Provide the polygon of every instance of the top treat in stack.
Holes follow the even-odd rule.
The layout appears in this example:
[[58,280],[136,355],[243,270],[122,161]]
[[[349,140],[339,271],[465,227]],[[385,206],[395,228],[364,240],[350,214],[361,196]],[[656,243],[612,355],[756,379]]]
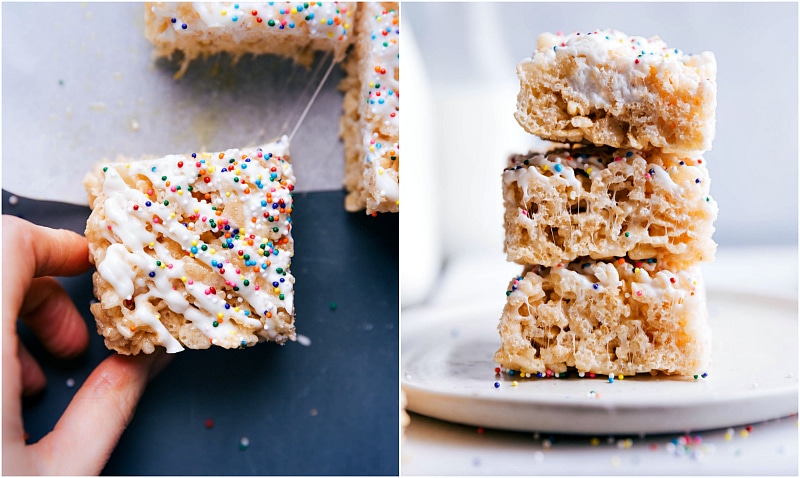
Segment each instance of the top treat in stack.
[[544,139],[560,142],[584,143],[622,148],[648,149],[658,148],[667,153],[691,155],[710,150],[715,130],[716,88],[716,61],[713,53],[687,54],[678,49],[669,47],[657,37],[648,39],[610,30],[599,30],[588,33],[556,34],[546,33],[539,36],[537,48],[532,57],[521,62],[516,69],[521,84],[515,117],[525,130]]

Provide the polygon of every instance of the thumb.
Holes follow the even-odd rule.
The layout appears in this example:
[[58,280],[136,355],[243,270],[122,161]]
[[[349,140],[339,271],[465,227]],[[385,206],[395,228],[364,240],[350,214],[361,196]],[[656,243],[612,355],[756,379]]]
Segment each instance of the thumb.
[[98,475],[110,456],[120,437],[132,418],[136,407],[150,378],[156,375],[172,358],[160,350],[151,355],[127,356],[113,354],[101,362],[78,391],[53,430],[37,443],[29,447],[34,463],[39,463],[43,474]]

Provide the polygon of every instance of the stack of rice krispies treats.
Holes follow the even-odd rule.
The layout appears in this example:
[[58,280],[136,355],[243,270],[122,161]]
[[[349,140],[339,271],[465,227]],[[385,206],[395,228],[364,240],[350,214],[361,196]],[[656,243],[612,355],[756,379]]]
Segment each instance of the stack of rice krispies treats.
[[561,376],[573,370],[580,374],[627,375],[649,372],[698,377],[708,372],[711,356],[711,335],[700,263],[713,261],[717,246],[712,239],[718,206],[709,194],[710,178],[702,153],[710,149],[715,129],[716,89],[716,62],[712,52],[691,55],[670,47],[658,38],[630,37],[618,31],[602,30],[585,33],[540,35],[535,53],[516,67],[520,85],[515,118],[527,132],[561,145],[552,150],[511,156],[503,175],[505,249],[508,260],[524,265],[524,271],[511,281],[499,326],[501,346],[493,358],[505,369],[526,376]]

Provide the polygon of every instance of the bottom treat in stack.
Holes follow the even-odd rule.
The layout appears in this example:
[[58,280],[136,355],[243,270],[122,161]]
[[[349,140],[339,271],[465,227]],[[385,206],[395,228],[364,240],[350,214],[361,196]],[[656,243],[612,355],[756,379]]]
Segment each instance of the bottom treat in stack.
[[673,271],[661,269],[652,261],[634,261],[624,258],[600,262],[588,258],[552,267],[526,266],[522,274],[511,282],[506,303],[499,326],[502,345],[493,358],[506,369],[539,376],[566,373],[570,368],[581,374],[629,375],[646,372],[685,375],[704,374],[710,365],[711,345],[704,286],[699,266]]

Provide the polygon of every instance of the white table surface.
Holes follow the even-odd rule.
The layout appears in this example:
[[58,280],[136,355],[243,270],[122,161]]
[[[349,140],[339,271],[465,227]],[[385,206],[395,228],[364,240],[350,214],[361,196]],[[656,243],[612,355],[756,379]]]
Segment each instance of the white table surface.
[[798,475],[797,436],[797,416],[752,425],[750,433],[743,426],[734,429],[690,434],[692,444],[674,443],[684,438],[677,435],[661,435],[649,437],[568,436],[484,430],[444,422],[411,413],[411,421],[402,443],[401,470],[402,475],[432,475],[441,474],[464,475],[599,475]]
[[[244,55],[236,64],[230,55],[221,54],[193,61],[182,79],[172,78],[180,65],[179,60],[152,59],[153,46],[144,36],[144,5],[140,3],[14,2],[2,4],[3,135],[3,189],[25,197],[86,205],[87,197],[81,181],[94,164],[102,159],[158,157],[168,154],[222,150],[260,145],[292,132],[330,62],[322,57],[309,69],[281,57]],[[344,163],[343,147],[338,134],[343,95],[336,87],[343,77],[342,67],[336,65],[292,140],[291,154],[297,182],[296,192],[339,190],[342,186]],[[36,180],[31,182],[30,171],[37,171]]]
[[[411,420],[405,432],[401,448],[401,473],[405,475],[451,474],[456,475],[578,475],[601,474],[626,475],[740,475],[745,474],[798,475],[798,415],[745,426],[690,433],[688,437],[678,434],[643,436],[578,436],[501,431],[454,424],[412,413]],[[703,266],[708,288],[765,294],[798,299],[797,247],[729,248],[720,246],[715,263]],[[508,278],[517,272],[518,266],[506,263],[500,250],[475,253],[446,261],[442,276],[436,281],[437,287],[426,303],[416,308],[495,300],[504,293]]]

